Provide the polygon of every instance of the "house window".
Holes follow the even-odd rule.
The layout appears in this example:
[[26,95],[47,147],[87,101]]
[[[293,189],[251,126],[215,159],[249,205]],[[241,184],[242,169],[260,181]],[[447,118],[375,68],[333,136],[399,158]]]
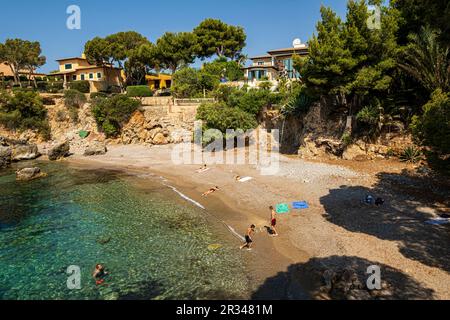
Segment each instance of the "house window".
[[76,75],[72,75],[72,80],[75,81],[77,80],[77,76]]
[[81,74],[80,78],[83,82],[85,79],[85,74]]
[[260,66],[264,65],[264,62],[263,61],[259,61],[257,64]]
[[94,79],[94,74],[92,73],[89,74],[89,79],[92,80],[90,79]]
[[65,64],[64,68],[66,69],[64,70],[71,70],[72,68],[72,64]]
[[100,79],[102,78],[102,73],[100,72],[97,73],[97,78]]

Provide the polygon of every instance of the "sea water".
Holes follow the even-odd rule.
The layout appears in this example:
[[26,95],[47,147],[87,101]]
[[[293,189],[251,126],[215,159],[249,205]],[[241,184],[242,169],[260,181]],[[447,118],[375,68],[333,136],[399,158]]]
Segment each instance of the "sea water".
[[[237,248],[239,244],[220,222],[212,218],[206,211],[183,199],[179,195],[152,176],[131,176],[120,171],[79,169],[63,163],[34,162],[19,165],[38,165],[49,176],[29,182],[16,182],[14,171],[17,167],[0,171],[0,299],[227,299],[248,299],[248,281],[242,257]],[[91,275],[97,262],[103,264],[110,274],[103,285],[98,286]],[[69,266],[80,267],[80,289],[70,289],[67,283],[70,276],[66,271]]]

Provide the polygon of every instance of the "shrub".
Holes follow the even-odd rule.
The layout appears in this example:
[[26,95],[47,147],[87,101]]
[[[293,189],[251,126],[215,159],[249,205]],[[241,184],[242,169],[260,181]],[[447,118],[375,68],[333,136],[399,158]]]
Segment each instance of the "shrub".
[[247,130],[252,129],[257,127],[257,121],[253,115],[241,110],[237,108],[232,108],[220,103],[207,103],[200,106],[197,113],[197,119],[201,120],[206,121],[205,128],[210,129],[216,129],[224,133],[225,133],[227,129],[238,129]]
[[[45,84],[40,85],[42,86],[42,91],[50,93],[59,93],[63,91],[64,89],[64,85],[62,81],[50,81]],[[39,86],[39,84],[37,85]],[[39,87],[37,88],[39,89]]]
[[416,139],[423,145],[431,147],[434,151],[440,154],[450,154],[450,94],[445,93],[438,89],[432,95],[431,99],[423,108],[423,116],[415,116],[412,121],[411,128]]
[[116,95],[109,98],[97,97],[92,103],[92,112],[98,125],[108,137],[114,137],[120,134],[122,126],[140,106],[140,102],[125,95]]
[[94,92],[90,94],[90,99],[93,100],[99,97],[104,98],[108,97],[108,94],[104,92]]
[[413,146],[408,146],[403,152],[400,157],[400,160],[404,162],[416,163],[422,160],[422,152],[417,148]]
[[24,91],[20,90],[11,95],[6,92],[0,92],[0,123],[6,126],[7,128],[15,130],[25,130],[29,129],[36,130],[47,140],[50,136],[50,130],[47,118],[47,111],[43,105],[42,100],[37,93],[30,91]]
[[79,80],[81,81],[77,81],[69,82],[69,88],[75,90],[76,90],[82,93],[89,93],[90,91],[90,85],[89,81],[85,80]]
[[353,140],[351,134],[347,132],[346,132],[342,135],[341,140],[344,145],[345,146],[349,146],[352,142]]
[[152,97],[153,95],[152,91],[151,90],[148,86],[142,85],[138,85],[140,86],[128,86],[127,89],[127,96],[132,97]]
[[258,84],[258,87],[263,90],[270,90],[272,87],[272,83],[268,81],[263,81]]
[[68,110],[71,120],[75,123],[77,123],[79,118],[78,117],[78,109],[82,107],[86,102],[86,96],[82,93],[78,91],[73,89],[69,89],[64,92],[64,101],[65,105]]
[[179,98],[190,98],[203,97],[205,91],[209,92],[215,89],[220,83],[220,79],[218,76],[209,73],[204,70],[196,70],[196,69],[187,67],[180,70],[175,73],[173,79],[172,93]]
[[271,105],[272,101],[272,95],[269,91],[253,89],[245,93],[237,99],[237,107],[242,110],[246,112],[256,116],[261,112],[264,107]]

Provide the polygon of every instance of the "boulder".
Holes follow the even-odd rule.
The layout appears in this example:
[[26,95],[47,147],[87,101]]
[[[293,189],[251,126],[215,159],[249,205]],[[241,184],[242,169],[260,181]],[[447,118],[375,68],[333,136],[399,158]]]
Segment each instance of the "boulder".
[[367,154],[365,150],[360,147],[362,146],[355,144],[348,146],[344,151],[342,155],[343,159],[346,160],[357,160],[355,161],[367,160]]
[[0,168],[3,168],[8,167],[12,160],[11,154],[12,156],[12,149],[9,147],[1,146],[0,144]]
[[70,145],[68,140],[66,141],[58,144],[50,148],[48,152],[48,156],[49,160],[53,161],[69,156],[70,152]]
[[37,145],[33,144],[27,145],[29,144],[25,145],[17,145],[13,146],[12,150],[12,154],[11,156],[13,161],[31,160],[35,159],[40,156]]
[[105,144],[98,142],[96,142],[90,145],[85,149],[84,156],[89,156],[102,155],[106,154],[107,150]]
[[160,132],[156,134],[153,139],[153,144],[157,145],[161,145],[168,144],[168,140],[167,139],[162,132]]
[[43,177],[47,176],[46,175],[45,173],[41,172],[40,168],[36,167],[32,168],[25,168],[17,171],[16,174],[16,180],[19,181],[28,181]]

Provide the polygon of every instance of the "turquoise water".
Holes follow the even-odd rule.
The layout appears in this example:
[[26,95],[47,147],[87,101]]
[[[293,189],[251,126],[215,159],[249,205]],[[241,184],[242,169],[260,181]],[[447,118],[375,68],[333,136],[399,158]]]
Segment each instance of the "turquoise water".
[[[236,248],[239,243],[217,222],[200,209],[182,199],[172,191],[153,178],[132,177],[116,171],[77,169],[64,164],[42,162],[38,164],[48,177],[30,182],[16,182],[13,169],[0,171],[0,299],[215,299],[248,298],[248,284],[241,256]],[[69,276],[66,271],[71,264],[81,267],[81,290],[69,290],[66,283]],[[96,263],[102,263],[111,274],[107,279],[105,286],[96,286],[91,274]],[[211,251],[210,244],[222,244],[219,249]]]

